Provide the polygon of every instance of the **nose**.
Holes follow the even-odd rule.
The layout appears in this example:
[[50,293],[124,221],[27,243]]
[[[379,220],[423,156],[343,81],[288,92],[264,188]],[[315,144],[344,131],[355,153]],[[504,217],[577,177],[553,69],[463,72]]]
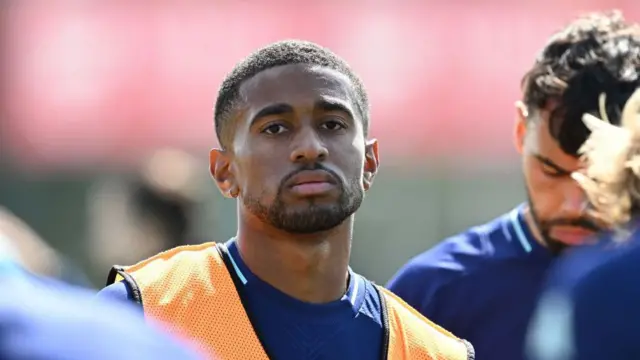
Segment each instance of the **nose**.
[[561,212],[563,217],[576,218],[584,216],[585,212],[588,207],[588,199],[583,189],[574,181],[569,181],[562,187],[563,199]]
[[293,147],[290,158],[292,162],[313,162],[322,161],[326,159],[328,155],[328,149],[314,129],[310,127],[306,128],[306,127],[297,132],[292,143]]

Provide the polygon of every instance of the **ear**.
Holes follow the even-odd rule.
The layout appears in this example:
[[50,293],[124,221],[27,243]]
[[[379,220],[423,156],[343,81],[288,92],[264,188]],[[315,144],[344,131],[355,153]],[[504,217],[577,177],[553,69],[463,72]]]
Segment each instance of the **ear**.
[[514,132],[514,141],[516,149],[518,153],[522,154],[527,131],[527,120],[529,115],[528,110],[525,104],[521,101],[517,101],[515,104],[516,110],[516,118]]
[[363,181],[364,189],[367,190],[370,188],[373,182],[374,178],[377,173],[379,166],[378,141],[376,139],[367,140],[367,142],[365,145],[365,160],[363,177]]
[[218,187],[223,196],[230,198],[236,198],[239,194],[239,189],[234,176],[231,170],[231,160],[227,151],[220,149],[212,149],[210,152],[210,172]]

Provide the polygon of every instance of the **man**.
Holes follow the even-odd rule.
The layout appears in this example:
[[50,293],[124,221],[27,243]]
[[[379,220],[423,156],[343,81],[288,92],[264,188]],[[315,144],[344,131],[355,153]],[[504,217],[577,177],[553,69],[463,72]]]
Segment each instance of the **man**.
[[607,122],[586,115],[584,121],[594,130],[583,149],[587,166],[584,172],[573,175],[585,190],[598,216],[616,231],[601,235],[602,241],[595,246],[581,248],[566,256],[556,265],[551,273],[548,284],[532,322],[528,344],[531,358],[541,360],[640,359],[640,345],[635,334],[640,333],[638,303],[640,299],[640,288],[634,285],[640,281],[640,234],[638,230],[638,217],[640,213],[640,194],[638,165],[640,161],[640,91],[639,89],[624,107],[622,128],[614,127]]
[[[165,336],[149,328],[134,311],[126,307],[96,301],[92,293],[52,280],[37,277],[26,272],[9,254],[0,251],[0,285],[2,292],[0,299],[0,358],[4,360],[63,360],[161,359],[186,360],[195,359],[194,355],[181,348]],[[0,243],[5,244],[12,243],[4,235],[0,233]]]
[[599,93],[606,92],[611,121],[620,122],[616,112],[640,83],[638,59],[640,40],[630,35],[632,25],[625,22],[619,13],[591,15],[577,19],[551,38],[523,80],[523,99],[517,103],[517,118],[515,130],[515,142],[522,157],[524,175],[528,197],[527,202],[491,222],[471,229],[445,240],[432,249],[409,261],[388,284],[388,288],[435,322],[473,343],[479,359],[506,360],[522,359],[524,355],[523,345],[527,326],[546,272],[556,256],[566,248],[581,243],[600,226],[585,212],[586,202],[583,192],[569,175],[581,167],[577,152],[589,133],[580,119],[583,113],[596,113]]
[[422,317],[396,297],[349,269],[349,263],[354,217],[378,170],[378,146],[376,141],[367,139],[369,116],[367,95],[360,80],[343,60],[327,49],[303,41],[283,41],[262,48],[238,64],[221,85],[215,109],[216,132],[221,148],[211,151],[210,168],[219,189],[226,197],[238,199],[238,234],[226,243],[179,247],[128,268],[116,268],[108,282],[124,279],[102,290],[103,296],[129,298],[141,304],[147,316],[162,321],[178,336],[191,338],[199,342],[203,353],[229,359],[462,359],[473,358],[472,347]]

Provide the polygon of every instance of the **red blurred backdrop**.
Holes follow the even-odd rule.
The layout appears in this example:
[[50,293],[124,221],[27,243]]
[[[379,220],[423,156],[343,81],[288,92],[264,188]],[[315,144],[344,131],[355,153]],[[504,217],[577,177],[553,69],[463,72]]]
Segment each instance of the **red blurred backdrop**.
[[400,1],[325,1],[321,2],[267,1],[156,2],[144,1],[76,2],[52,0],[48,2],[14,2],[4,8],[2,103],[5,112],[2,127],[3,145],[21,163],[40,166],[99,164],[130,161],[158,146],[174,145],[202,151],[215,145],[211,113],[219,82],[238,60],[258,47],[283,38],[308,39],[329,47],[347,59],[363,79],[372,99],[372,135],[379,138],[385,153],[408,158],[443,155],[500,157],[512,152],[510,136],[514,112],[513,103],[519,96],[519,81],[550,33],[583,11],[622,8],[628,18],[637,20],[640,12],[637,0],[583,0],[578,3],[568,0],[527,2],[489,1]]

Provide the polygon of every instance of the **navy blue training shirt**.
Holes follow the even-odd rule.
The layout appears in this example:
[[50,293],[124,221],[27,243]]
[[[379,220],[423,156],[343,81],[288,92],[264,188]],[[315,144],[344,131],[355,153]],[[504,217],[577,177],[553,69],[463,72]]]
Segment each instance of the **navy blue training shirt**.
[[611,234],[604,234],[598,244],[579,248],[563,256],[550,272],[547,286],[531,324],[529,342],[530,358],[538,360],[580,360],[613,359],[619,360],[640,359],[640,343],[637,338],[640,331],[640,285],[640,233],[636,230],[631,237],[623,244],[612,241]]
[[0,298],[0,359],[5,360],[132,360],[147,359],[170,360],[196,360],[195,356],[189,353],[164,335],[148,327],[137,314],[126,306],[96,301],[94,294],[85,290],[81,290],[53,280],[37,277],[28,273],[9,260],[0,260],[0,285],[2,292]]
[[535,240],[524,220],[523,205],[512,211],[486,224],[475,227],[445,240],[429,250],[412,259],[392,278],[387,287],[431,320],[459,337],[467,340],[474,345],[477,359],[506,360],[523,359],[526,329],[533,311],[548,268],[553,260],[553,256]]
[[[341,299],[327,304],[313,304],[302,302],[283,293],[254,275],[242,260],[234,239],[226,243],[236,274],[245,286],[244,293],[248,311],[255,322],[256,331],[269,354],[280,360],[377,360],[381,359],[383,332],[380,298],[372,283],[360,275],[350,271],[348,290]],[[108,286],[99,293],[99,297],[131,301],[132,295],[125,283],[120,282]]]

